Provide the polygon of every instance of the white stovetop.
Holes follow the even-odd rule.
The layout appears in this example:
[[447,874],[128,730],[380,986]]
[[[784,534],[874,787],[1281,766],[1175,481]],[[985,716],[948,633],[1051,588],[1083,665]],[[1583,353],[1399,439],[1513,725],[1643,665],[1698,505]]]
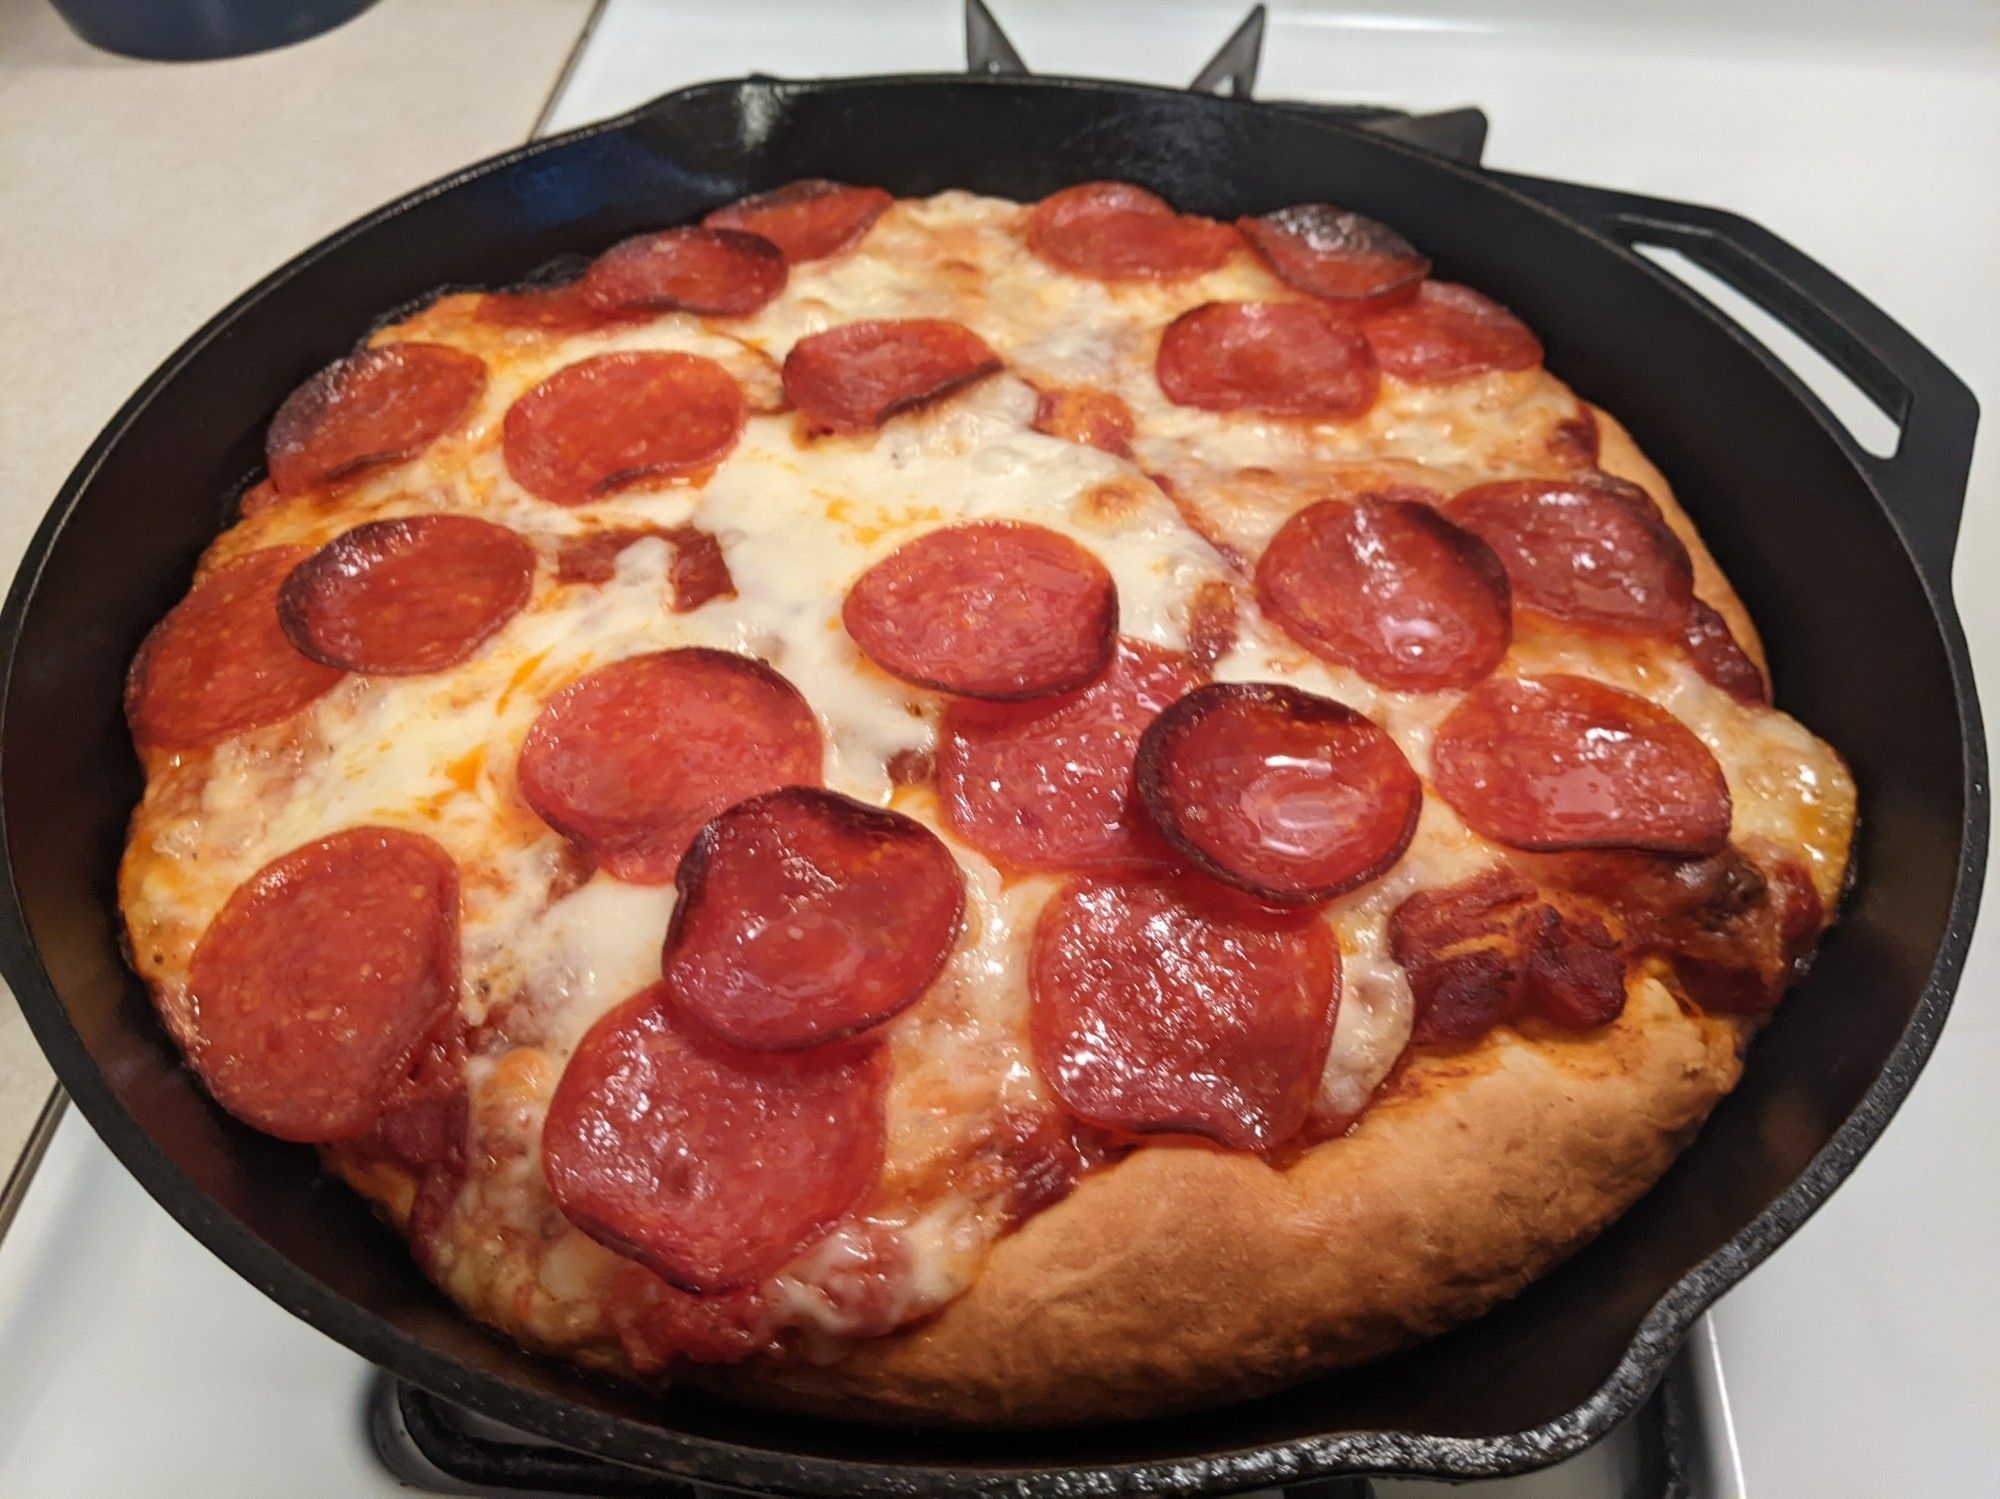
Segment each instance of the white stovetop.
[[[1280,2],[1266,44],[1261,94],[1436,107],[1478,102],[1492,117],[1490,164],[1716,204],[1745,212],[1815,255],[1909,325],[2000,411],[2000,171],[2000,22],[1987,0],[1908,0],[1902,5],[1695,0],[1646,12],[1580,0],[1421,0],[1395,6]],[[1984,1165],[2000,1132],[2000,921],[1983,923],[1949,1029],[1921,1085],[1878,1149],[1798,1238],[1719,1307],[1711,1322],[1729,1424],[1720,1428],[1723,1492],[1758,1498],[2000,1492],[2000,1282],[1991,1271],[2000,1232],[2000,1175]],[[73,1116],[63,1127],[0,1262],[0,1494],[346,1495],[400,1492],[370,1458],[361,1432],[367,1368],[245,1288],[152,1206]],[[687,82],[754,71],[794,75],[955,69],[963,55],[953,0],[610,0],[550,122],[557,129],[600,117]],[[991,0],[1022,55],[1037,69],[1184,83],[1240,18],[1235,3]],[[1991,708],[2000,704],[2000,591],[1982,588],[1979,565],[2000,543],[2000,449],[1989,432],[1979,451],[1956,570],[1968,630]],[[1624,1487],[1610,1461],[1561,1492],[1615,1494]]]

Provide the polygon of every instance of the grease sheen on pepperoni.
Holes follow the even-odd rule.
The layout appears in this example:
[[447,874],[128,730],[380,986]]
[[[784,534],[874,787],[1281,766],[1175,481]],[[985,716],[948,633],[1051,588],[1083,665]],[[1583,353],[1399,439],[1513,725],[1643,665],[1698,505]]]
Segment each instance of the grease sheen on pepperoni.
[[1506,653],[1512,638],[1510,593],[1504,568],[1487,544],[1422,503],[1370,495],[1349,503],[1323,500],[1297,513],[1279,530],[1257,565],[1258,601],[1287,634],[1316,654],[1350,667],[1372,682],[1405,692],[1467,687],[1489,675]]
[[907,543],[863,573],[848,592],[841,615],[850,635],[871,660],[893,675],[921,686],[968,696],[1005,700],[1035,697],[1076,689],[1097,676],[1111,657],[1118,619],[1116,587],[1102,563],[1076,542],[1044,527],[1012,521],[980,521],[943,528]]
[[1155,361],[1156,377],[1163,393],[1176,404],[1221,412],[1244,410],[1279,416],[1348,420],[1366,413],[1378,397],[1379,375],[1368,343],[1348,320],[1315,304],[1296,303],[1209,303],[1181,315],[1164,331]]
[[326,1142],[367,1129],[402,1081],[418,1048],[456,1008],[458,981],[458,879],[450,857],[427,837],[388,828],[364,827],[342,831],[282,855],[237,889],[204,933],[190,964],[188,982],[196,1032],[189,1054],[208,1089],[227,1110],[267,1133],[295,1141]]
[[1001,361],[976,333],[955,322],[933,319],[855,321],[800,340],[785,358],[782,374],[786,394],[816,431],[857,432],[874,429],[895,415],[937,401],[1000,370]]
[[822,179],[804,179],[712,211],[702,222],[709,227],[747,231],[776,244],[789,263],[827,258],[854,246],[895,199],[882,188],[852,186]]
[[1339,958],[1329,930],[1314,913],[1272,913],[1190,877],[1173,879],[1073,881],[1049,901],[1036,924],[1030,960],[1030,1037],[1037,1068],[1064,1104],[1094,1126],[1138,1134],[1170,1132],[1202,1134],[1234,1149],[1261,1150],[1282,1142],[1302,1125],[1319,1082],[1332,1034],[1340,986]]
[[301,652],[332,667],[374,674],[411,674],[437,671],[462,662],[527,604],[536,565],[533,546],[508,528],[471,517],[433,514],[366,523],[343,534],[294,568],[281,589],[277,607],[286,635]]
[[712,228],[676,228],[626,239],[605,252],[587,269],[579,285],[584,302],[609,311],[678,311],[717,316],[742,316],[758,311],[781,292],[787,281],[786,259],[780,249],[766,238],[737,230]]
[[684,1290],[709,1295],[762,1281],[822,1235],[859,1202],[878,1177],[883,1150],[883,1070],[878,1057],[839,1047],[784,1056],[742,1051],[675,1026],[658,985],[618,1005],[593,1026],[570,1059],[551,1101],[542,1138],[543,1173],[559,1210],[584,1233]]
[[1690,856],[1714,854],[1728,841],[1732,800],[1722,770],[1706,746],[1671,713],[1642,698],[1586,678],[1555,674],[1535,678],[1492,679],[1472,691],[1440,726],[1433,744],[1433,785],[1474,830],[1497,842],[1533,851],[1623,847]]
[[1424,281],[1412,301],[1369,315],[1360,324],[1384,373],[1418,384],[1443,383],[1491,372],[1527,370],[1541,364],[1542,345],[1530,329],[1505,308],[1469,288],[1451,283]]
[[1762,671],[1738,642],[1722,615],[1700,598],[1692,598],[1688,619],[1679,639],[1701,675],[1743,703],[1755,705],[1770,703],[1770,690]]
[[908,817],[818,789],[789,788],[739,802],[707,823],[682,861],[676,879],[679,894],[663,955],[663,977],[676,1012],[729,1044],[757,1050],[793,1050],[870,1029],[913,1004],[941,971],[958,933],[964,903],[962,875],[952,855],[930,830]]
[[1040,201],[1030,214],[1027,231],[1028,247],[1040,258],[1070,273],[1106,280],[1178,280],[1212,271],[1226,259],[1239,241],[1230,226],[1197,216],[1180,214],[1158,196],[1134,185],[1115,182],[1090,182],[1063,189]]
[[691,475],[719,463],[735,445],[745,418],[745,398],[736,380],[716,361],[683,353],[649,351],[601,355],[563,367],[517,400],[505,417],[503,446],[507,470],[522,487],[540,499],[563,505],[582,504],[633,487]]
[[1287,903],[1320,901],[1379,876],[1399,858],[1412,840],[1422,804],[1422,784],[1389,734],[1357,711],[1332,700],[1271,683],[1218,683],[1198,688],[1165,711],[1145,732],[1138,752],[1136,778],[1143,805],[1167,840],[1206,873],[1268,899]]
[[310,553],[306,547],[280,547],[257,551],[204,575],[185,598],[152,629],[135,658],[126,685],[126,713],[135,738],[143,744],[180,749],[201,747],[293,716],[339,683],[343,673],[301,654],[283,632],[277,598],[287,575]]
[[1687,622],[1693,594],[1693,569],[1685,548],[1642,489],[1606,474],[1579,479],[1517,480],[1481,485],[1457,495],[1446,507],[1446,516],[1490,545],[1506,570],[1517,603],[1572,622],[1621,632],[1678,636]]
[[337,487],[362,478],[372,470],[412,458],[466,418],[486,386],[486,367],[480,359],[463,351],[432,343],[410,342],[363,349],[319,371],[284,402],[273,417],[265,443],[270,480],[281,493],[292,494],[323,486]]
[[1137,800],[1133,769],[1141,735],[1160,712],[1196,684],[1199,676],[1189,659],[1121,636],[1105,673],[1082,690],[1046,701],[1015,704],[951,702],[943,715],[936,769],[946,821],[959,836],[1003,866],[1022,869],[1095,870],[1162,864],[1171,857]]
[[762,662],[718,650],[687,648],[632,657],[592,671],[560,692],[541,711],[523,743],[517,771],[522,794],[542,820],[577,843],[615,877],[636,883],[664,883],[673,878],[683,853],[702,824],[735,801],[784,786],[819,784],[823,752],[818,721],[795,687]]
[[1364,215],[1325,204],[1301,204],[1260,216],[1238,219],[1237,228],[1281,279],[1316,296],[1346,302],[1377,301],[1414,288],[1429,272],[1430,262],[1396,231]]

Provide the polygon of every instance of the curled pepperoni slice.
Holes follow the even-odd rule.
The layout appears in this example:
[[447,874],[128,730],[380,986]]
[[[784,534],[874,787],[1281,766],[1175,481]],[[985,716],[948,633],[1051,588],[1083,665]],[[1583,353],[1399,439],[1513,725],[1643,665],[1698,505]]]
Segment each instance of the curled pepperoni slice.
[[1156,358],[1155,374],[1163,393],[1176,404],[1223,412],[1246,410],[1270,415],[1345,420],[1363,415],[1376,402],[1379,374],[1367,342],[1348,321],[1318,305],[1299,303],[1209,303],[1181,315],[1164,331]]
[[1339,958],[1327,926],[1314,915],[1271,913],[1188,878],[1153,880],[1072,882],[1051,899],[1036,924],[1030,960],[1030,1038],[1038,1071],[1075,1114],[1098,1127],[1136,1133],[1196,1133],[1241,1150],[1262,1150],[1285,1140],[1302,1125],[1326,1061],[1340,990]]
[[776,245],[758,235],[730,229],[680,228],[628,238],[605,252],[587,269],[580,283],[580,295],[588,305],[610,311],[683,311],[702,315],[739,316],[753,313],[771,301],[786,286],[786,258]]
[[963,878],[955,860],[934,833],[908,817],[817,789],[789,788],[739,802],[706,825],[681,863],[676,879],[679,897],[665,944],[662,973],[676,1013],[732,1045],[758,1050],[794,1049],[867,1030],[912,1005],[941,971],[957,936],[963,907]]
[[1383,371],[1399,379],[1420,384],[1443,383],[1490,372],[1530,370],[1542,362],[1542,346],[1531,330],[1504,307],[1467,287],[1428,280],[1420,285],[1413,301],[1371,314],[1360,323]]
[[1103,280],[1179,280],[1212,271],[1226,259],[1239,241],[1230,226],[1193,215],[1181,215],[1156,195],[1134,185],[1115,182],[1090,182],[1064,189],[1040,201],[1029,216],[1027,231],[1028,247],[1040,258],[1071,273]]
[[270,480],[281,493],[292,494],[323,486],[339,487],[379,468],[412,458],[466,418],[486,386],[484,362],[463,351],[431,343],[411,342],[364,349],[321,370],[291,395],[274,415],[265,441]]
[[1489,675],[1508,650],[1513,632],[1507,575],[1489,546],[1422,503],[1368,495],[1351,504],[1325,500],[1297,513],[1279,530],[1257,565],[1258,601],[1286,633],[1316,654],[1350,667],[1371,681],[1401,691],[1427,691],[1467,687]]
[[1137,802],[1133,773],[1140,736],[1162,710],[1196,684],[1198,676],[1188,659],[1121,636],[1106,672],[1085,689],[1050,700],[1013,705],[952,702],[944,712],[936,773],[947,821],[958,835],[1003,866],[1032,869],[1086,870],[1164,863],[1169,855]]
[[1402,855],[1414,834],[1422,803],[1422,785],[1390,735],[1365,716],[1338,702],[1270,683],[1223,683],[1199,687],[1161,714],[1142,737],[1135,770],[1142,803],[1168,842],[1209,874],[1270,900],[1288,903],[1321,901],[1382,874]]
[[309,553],[305,546],[260,550],[205,575],[182,601],[152,629],[135,658],[126,683],[126,713],[135,738],[143,744],[180,749],[210,745],[243,732],[289,718],[331,689],[343,674],[298,652],[281,627],[277,599],[285,578]]
[[1129,457],[1135,426],[1133,415],[1124,401],[1114,393],[1085,386],[1057,388],[1041,392],[1033,425],[1036,431],[1081,445],[1086,445],[1122,457]]
[[1258,217],[1238,219],[1237,228],[1282,280],[1319,297],[1351,302],[1386,298],[1415,287],[1429,272],[1430,262],[1396,231],[1364,215],[1325,204],[1301,204]]
[[740,386],[721,365],[704,357],[672,352],[633,352],[598,356],[564,367],[516,401],[505,417],[503,449],[508,472],[529,493],[553,503],[576,506],[633,487],[690,475],[714,466],[734,447],[745,419],[745,400]]
[[845,1047],[784,1056],[745,1052],[675,1027],[661,986],[655,986],[620,1004],[591,1027],[567,1065],[550,1103],[542,1140],[543,1173],[559,1210],[585,1234],[685,1290],[709,1295],[760,1282],[776,1271],[856,1206],[878,1177],[883,1149],[883,1068],[878,1058]]
[[1737,641],[1725,620],[1716,610],[1699,598],[1692,598],[1688,619],[1679,639],[1701,675],[1743,703],[1754,705],[1770,703],[1769,687],[1761,670]]
[[1077,543],[1047,528],[1019,522],[985,521],[946,527],[906,544],[864,572],[848,592],[842,612],[847,631],[871,660],[893,675],[916,684],[961,695],[1004,700],[1037,697],[1078,688],[1100,674],[1113,652],[1118,614],[1115,584],[1101,562]]
[[1644,699],[1586,678],[1556,674],[1536,678],[1492,679],[1473,690],[1441,725],[1433,744],[1433,785],[1475,831],[1505,845],[1539,851],[1584,848],[1635,848],[1689,856],[1713,854],[1726,844],[1733,806],[1723,772],[1705,745],[1670,713]]
[[776,244],[790,264],[826,258],[853,247],[895,199],[880,187],[858,187],[820,179],[804,179],[710,212],[703,221],[704,226],[750,232]]
[[553,697],[533,723],[520,752],[517,774],[524,798],[545,823],[574,840],[613,876],[636,883],[664,883],[673,878],[683,852],[702,824],[733,802],[786,785],[818,785],[823,754],[819,725],[804,700],[785,678],[757,660],[703,647],[635,656],[589,673]]
[[1678,636],[1686,625],[1692,600],[1693,572],[1689,554],[1642,489],[1608,475],[1569,480],[1516,480],[1482,485],[1458,494],[1446,507],[1445,515],[1489,545],[1505,567],[1517,603],[1575,623],[1621,632]]
[[279,594],[277,609],[286,634],[299,651],[328,666],[375,674],[412,674],[436,671],[462,662],[524,606],[532,588],[536,553],[526,540],[506,527],[462,515],[427,515],[366,523],[343,534],[292,570]]
[[263,1131],[291,1140],[325,1143],[367,1129],[404,1079],[415,1052],[456,1006],[458,984],[458,880],[452,859],[431,839],[385,827],[349,829],[294,850],[266,866],[235,891],[203,935],[190,965],[188,982],[197,1031],[189,1056],[210,1092],[227,1110]]
[[785,358],[782,375],[785,392],[817,432],[859,432],[876,428],[895,415],[937,401],[998,371],[1002,363],[976,334],[956,322],[928,319],[855,321],[800,340]]

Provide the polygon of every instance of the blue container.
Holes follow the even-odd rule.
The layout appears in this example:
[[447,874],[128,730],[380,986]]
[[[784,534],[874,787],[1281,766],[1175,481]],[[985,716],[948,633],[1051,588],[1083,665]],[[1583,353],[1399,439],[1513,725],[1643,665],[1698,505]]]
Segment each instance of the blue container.
[[135,58],[169,61],[213,59],[265,51],[301,41],[337,26],[368,8],[376,0],[50,0],[78,37],[101,49]]

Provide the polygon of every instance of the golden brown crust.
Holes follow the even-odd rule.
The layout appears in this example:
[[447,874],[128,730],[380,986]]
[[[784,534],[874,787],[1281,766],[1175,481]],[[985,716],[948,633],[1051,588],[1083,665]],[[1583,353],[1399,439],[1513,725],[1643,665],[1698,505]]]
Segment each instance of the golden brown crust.
[[1757,630],[1743,604],[1705,544],[1694,523],[1680,505],[1665,477],[1642,453],[1624,427],[1615,418],[1597,407],[1587,405],[1598,424],[1600,449],[1599,465],[1605,472],[1639,485],[1651,495],[1666,521],[1683,542],[1694,564],[1695,593],[1721,615],[1735,637],[1769,681],[1769,667]]
[[1495,1035],[1473,1053],[1417,1059],[1348,1135],[1313,1148],[1282,1172],[1253,1157],[1192,1146],[1143,1148],[1000,1242],[972,1289],[920,1328],[864,1344],[829,1366],[759,1363],[702,1371],[701,1381],[742,1400],[852,1418],[978,1425],[1065,1424],[1212,1405],[1375,1357],[1464,1321],[1517,1291],[1601,1230],[1656,1180],[1739,1075],[1740,1027],[1684,1013],[1657,980],[1639,977],[1620,1021],[1586,1037]]

